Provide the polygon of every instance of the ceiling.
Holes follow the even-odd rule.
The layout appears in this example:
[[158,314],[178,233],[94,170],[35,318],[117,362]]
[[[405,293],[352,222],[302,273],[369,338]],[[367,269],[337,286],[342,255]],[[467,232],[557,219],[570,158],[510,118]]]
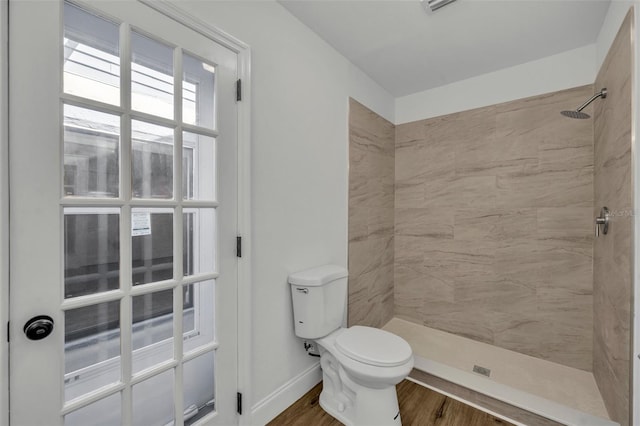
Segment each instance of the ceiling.
[[609,0],[459,0],[433,13],[426,13],[419,0],[278,0],[283,6],[393,95],[397,97],[425,90],[595,43],[609,5]]

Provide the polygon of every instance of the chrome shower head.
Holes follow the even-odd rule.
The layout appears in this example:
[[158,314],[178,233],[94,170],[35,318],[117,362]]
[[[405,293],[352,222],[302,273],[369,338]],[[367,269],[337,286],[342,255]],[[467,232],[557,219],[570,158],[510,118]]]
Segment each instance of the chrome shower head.
[[600,97],[604,99],[607,97],[607,89],[603,88],[600,92],[594,95],[574,111],[561,111],[561,114],[567,117],[577,119],[586,119],[591,117],[587,114],[581,111],[585,108],[596,99]]
[[567,117],[575,119],[587,119],[591,116],[587,114],[577,110],[575,111],[561,111],[561,114]]

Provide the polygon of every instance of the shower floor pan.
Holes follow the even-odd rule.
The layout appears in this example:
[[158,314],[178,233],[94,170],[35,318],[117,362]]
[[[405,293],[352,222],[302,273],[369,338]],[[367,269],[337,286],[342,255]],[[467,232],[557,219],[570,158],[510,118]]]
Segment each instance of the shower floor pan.
[[[415,380],[472,403],[482,409],[515,419],[507,413],[500,413],[499,408],[489,407],[479,402],[469,400],[464,394],[477,393],[548,420],[550,422],[533,420],[529,423],[586,426],[615,426],[619,423],[610,421],[592,373],[547,361],[416,324],[393,317],[383,328],[406,339],[414,351],[416,374],[411,374]],[[426,373],[422,377],[433,377],[432,383],[422,380],[420,372]],[[455,388],[464,390],[463,394],[450,390]]]

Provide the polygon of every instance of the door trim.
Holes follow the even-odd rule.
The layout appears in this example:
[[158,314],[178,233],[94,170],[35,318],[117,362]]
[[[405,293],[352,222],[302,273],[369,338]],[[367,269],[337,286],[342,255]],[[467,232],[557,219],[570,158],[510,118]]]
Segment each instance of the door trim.
[[[251,51],[248,45],[201,20],[166,0],[137,0],[144,4],[236,53],[238,58],[238,76],[242,81],[242,101],[237,103],[238,123],[237,141],[238,151],[238,231],[243,238],[243,255],[238,264],[238,392],[242,393],[245,400],[245,406],[250,406],[251,395],[251,258],[250,197],[251,193],[250,152],[251,133],[250,123],[251,101]],[[0,175],[0,339],[2,343],[0,347],[0,411],[0,424],[9,424],[9,348],[6,323],[9,319],[9,188],[8,128],[9,120],[8,97],[8,1],[0,1]],[[245,410],[238,423],[246,425],[251,423],[249,410]]]

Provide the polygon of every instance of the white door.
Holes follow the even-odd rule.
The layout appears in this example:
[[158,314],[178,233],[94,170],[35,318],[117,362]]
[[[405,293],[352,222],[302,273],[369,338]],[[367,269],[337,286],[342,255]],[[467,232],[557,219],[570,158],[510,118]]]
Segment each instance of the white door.
[[236,54],[200,34],[134,0],[78,2],[10,0],[10,214],[11,282],[10,363],[11,425],[150,425],[236,424],[237,354],[237,161]]

